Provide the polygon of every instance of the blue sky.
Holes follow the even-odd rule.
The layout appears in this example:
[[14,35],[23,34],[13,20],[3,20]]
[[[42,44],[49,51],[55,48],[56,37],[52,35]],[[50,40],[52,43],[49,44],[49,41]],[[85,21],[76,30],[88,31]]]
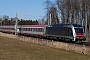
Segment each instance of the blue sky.
[[[45,0],[0,0],[0,16],[4,15],[8,15],[11,19],[11,17],[15,17],[17,12],[18,16],[18,18],[21,19],[21,18],[24,19],[30,19],[34,20],[42,18],[44,15],[45,17],[45,11],[47,11],[43,8],[45,8],[44,3]],[[53,0],[51,0],[51,1],[52,1]]]

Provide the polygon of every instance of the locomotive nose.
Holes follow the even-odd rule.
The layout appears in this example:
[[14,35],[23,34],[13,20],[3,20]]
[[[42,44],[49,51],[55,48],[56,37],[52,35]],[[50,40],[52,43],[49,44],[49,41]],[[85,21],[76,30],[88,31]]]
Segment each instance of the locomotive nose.
[[80,38],[84,36],[84,34],[82,33],[77,33],[76,36]]

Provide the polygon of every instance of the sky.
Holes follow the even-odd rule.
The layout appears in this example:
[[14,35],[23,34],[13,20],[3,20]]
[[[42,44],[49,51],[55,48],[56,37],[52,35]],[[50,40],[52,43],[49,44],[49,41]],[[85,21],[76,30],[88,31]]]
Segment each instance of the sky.
[[[17,14],[19,19],[22,19],[20,18],[25,19],[32,19],[33,20],[40,19],[45,16],[46,13],[44,12],[46,12],[44,2],[47,0],[0,0],[0,16],[6,15],[10,17],[10,18],[14,18],[16,16],[16,12]],[[51,0],[51,1],[52,1],[53,0]]]

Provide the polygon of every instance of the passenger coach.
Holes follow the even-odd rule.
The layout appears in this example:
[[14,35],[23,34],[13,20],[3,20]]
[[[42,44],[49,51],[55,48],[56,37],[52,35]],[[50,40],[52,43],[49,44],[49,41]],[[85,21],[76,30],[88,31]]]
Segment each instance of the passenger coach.
[[22,26],[17,29],[19,29],[19,33],[22,34],[26,35],[30,35],[42,37],[44,34],[44,30],[45,32],[44,27],[47,25],[20,25]]

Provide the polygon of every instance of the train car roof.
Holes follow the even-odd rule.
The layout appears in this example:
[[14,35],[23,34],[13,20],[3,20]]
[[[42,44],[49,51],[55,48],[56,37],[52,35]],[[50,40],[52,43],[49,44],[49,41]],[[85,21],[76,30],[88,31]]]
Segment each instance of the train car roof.
[[[22,28],[20,27],[27,28],[31,28],[29,27],[36,28],[42,28],[46,26],[47,25],[42,24],[44,25],[18,25],[18,28]],[[0,26],[0,28],[15,28],[15,25],[9,25],[11,26],[7,25],[9,26]]]
[[47,25],[20,25],[24,28],[31,28],[29,27],[36,28],[42,28],[46,26]]
[[15,26],[0,26],[0,28],[13,28]]

